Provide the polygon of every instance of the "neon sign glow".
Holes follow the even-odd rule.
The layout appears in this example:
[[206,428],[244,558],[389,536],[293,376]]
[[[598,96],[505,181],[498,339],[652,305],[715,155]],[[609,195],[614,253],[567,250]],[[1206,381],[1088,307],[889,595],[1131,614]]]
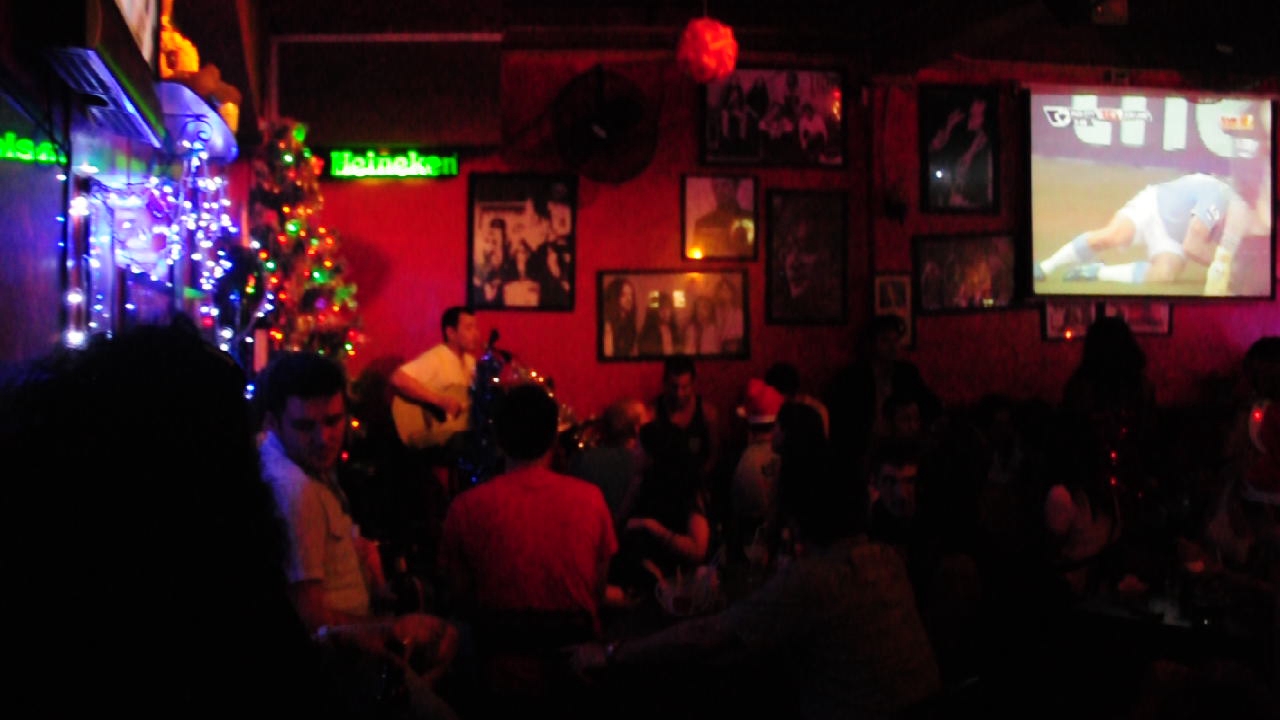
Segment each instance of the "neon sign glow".
[[66,156],[57,151],[52,142],[48,141],[37,142],[31,138],[19,137],[14,132],[10,131],[0,136],[0,160],[10,160],[34,164],[64,164],[67,160]]
[[329,173],[331,177],[341,178],[388,177],[450,177],[459,175],[457,154],[444,156],[417,153],[416,149],[397,154],[369,150],[362,152],[343,149],[330,150]]

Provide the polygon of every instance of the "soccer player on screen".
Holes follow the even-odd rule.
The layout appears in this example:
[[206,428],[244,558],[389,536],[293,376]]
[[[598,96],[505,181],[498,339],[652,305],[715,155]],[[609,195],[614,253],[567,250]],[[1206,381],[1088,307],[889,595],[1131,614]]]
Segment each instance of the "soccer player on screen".
[[[1251,233],[1255,212],[1227,182],[1209,174],[1187,174],[1166,182],[1147,186],[1120,208],[1106,226],[1082,233],[1034,266],[1035,280],[1040,281],[1060,267],[1068,268],[1061,278],[1065,281],[1111,281],[1129,283],[1168,283],[1176,280],[1189,260],[1208,266],[1204,295],[1227,295],[1233,257],[1245,235]],[[1146,245],[1147,261],[1105,265],[1096,258],[1099,252],[1114,248],[1127,248],[1136,243]]]

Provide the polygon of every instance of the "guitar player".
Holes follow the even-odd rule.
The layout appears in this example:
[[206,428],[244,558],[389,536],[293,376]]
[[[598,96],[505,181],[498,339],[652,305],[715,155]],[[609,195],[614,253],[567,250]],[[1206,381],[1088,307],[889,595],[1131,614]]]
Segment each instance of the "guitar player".
[[[411,450],[444,449],[434,452],[434,466],[451,465],[456,456],[457,433],[468,429],[470,390],[476,370],[475,353],[479,344],[479,332],[474,314],[468,307],[453,306],[447,309],[441,318],[443,341],[395,370],[389,380],[396,394],[393,400],[393,417],[402,442]],[[445,479],[445,488],[451,484]]]

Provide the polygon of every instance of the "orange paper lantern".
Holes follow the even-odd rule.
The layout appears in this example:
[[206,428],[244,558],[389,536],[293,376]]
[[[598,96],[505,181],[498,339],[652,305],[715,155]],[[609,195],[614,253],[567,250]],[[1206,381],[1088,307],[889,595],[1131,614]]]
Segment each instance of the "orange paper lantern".
[[696,82],[705,83],[724,79],[734,71],[738,54],[738,45],[731,28],[716,20],[704,17],[692,20],[684,30],[677,49],[677,62]]

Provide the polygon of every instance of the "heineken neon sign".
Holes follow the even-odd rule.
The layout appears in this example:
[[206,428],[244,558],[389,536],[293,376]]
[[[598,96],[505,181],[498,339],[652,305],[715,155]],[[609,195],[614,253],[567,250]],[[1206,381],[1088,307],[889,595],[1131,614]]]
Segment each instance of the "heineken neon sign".
[[334,149],[329,152],[329,176],[337,178],[393,177],[400,178],[423,177],[453,177],[459,174],[457,154],[445,156],[429,154],[420,154],[415,150],[396,152],[365,150]]
[[46,164],[65,163],[68,158],[57,150],[51,141],[42,141],[38,142],[30,138],[20,137],[10,131],[0,136],[0,160],[8,160],[34,164]]

